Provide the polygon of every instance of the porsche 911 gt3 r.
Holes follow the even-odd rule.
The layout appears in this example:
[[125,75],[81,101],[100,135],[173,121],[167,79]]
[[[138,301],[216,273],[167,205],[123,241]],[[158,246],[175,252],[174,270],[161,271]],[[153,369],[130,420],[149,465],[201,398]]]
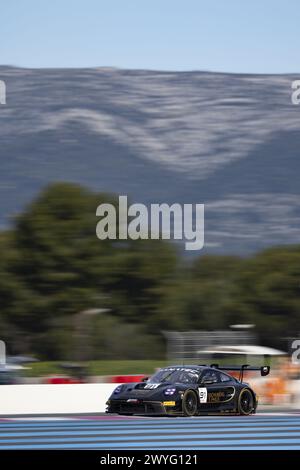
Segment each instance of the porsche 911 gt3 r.
[[[173,366],[162,368],[150,378],[138,383],[131,383],[118,385],[107,402],[107,413],[114,413],[128,415],[136,414],[141,415],[176,415],[191,416],[214,413],[248,415],[255,413],[258,402],[256,394],[248,384],[243,382],[243,374],[245,370],[259,370],[262,376],[268,375],[270,370],[269,366],[261,367],[250,367],[246,364],[239,367],[220,367],[216,364],[209,366],[197,365],[185,366]],[[227,370],[239,370],[240,374],[238,379],[225,372]]]

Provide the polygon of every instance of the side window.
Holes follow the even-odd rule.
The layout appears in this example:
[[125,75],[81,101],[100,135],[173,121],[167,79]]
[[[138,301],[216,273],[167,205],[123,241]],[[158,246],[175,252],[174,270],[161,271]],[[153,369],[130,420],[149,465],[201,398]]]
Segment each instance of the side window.
[[208,383],[208,384],[212,384],[220,382],[220,378],[219,377],[220,375],[218,371],[214,370],[208,370],[204,372],[201,379],[201,383],[203,384]]
[[226,374],[222,373],[220,373],[220,380],[222,383],[225,382],[229,382],[233,379],[231,377]]

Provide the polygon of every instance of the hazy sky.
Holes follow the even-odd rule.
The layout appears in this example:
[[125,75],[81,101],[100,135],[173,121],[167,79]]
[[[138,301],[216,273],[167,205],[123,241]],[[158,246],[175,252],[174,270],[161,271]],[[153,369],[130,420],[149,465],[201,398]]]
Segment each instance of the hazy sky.
[[173,70],[207,70],[236,72],[277,73],[300,72],[300,0],[294,0],[99,0],[0,0],[0,63],[28,67],[79,67],[102,66]]

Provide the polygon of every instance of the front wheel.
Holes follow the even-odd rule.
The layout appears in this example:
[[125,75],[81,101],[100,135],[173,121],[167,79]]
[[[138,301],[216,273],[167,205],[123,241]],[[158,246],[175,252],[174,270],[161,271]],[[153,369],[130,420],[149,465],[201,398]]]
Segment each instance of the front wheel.
[[189,417],[194,416],[197,414],[198,408],[198,400],[197,396],[195,392],[191,390],[187,390],[184,394],[182,400],[182,409],[184,416],[188,416]]
[[253,412],[255,407],[254,404],[254,399],[253,395],[249,389],[245,388],[246,389],[241,390],[238,400],[238,413],[241,415],[249,415]]

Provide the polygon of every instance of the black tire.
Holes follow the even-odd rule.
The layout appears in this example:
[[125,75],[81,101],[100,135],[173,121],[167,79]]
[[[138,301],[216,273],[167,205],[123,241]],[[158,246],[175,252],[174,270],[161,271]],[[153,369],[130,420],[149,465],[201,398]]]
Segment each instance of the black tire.
[[254,412],[255,406],[254,398],[252,393],[249,389],[245,388],[241,390],[241,391],[238,398],[238,411],[239,415],[249,415]]
[[198,411],[198,399],[196,393],[192,390],[187,390],[184,394],[182,400],[182,411],[184,415],[185,416],[189,417],[197,415]]

